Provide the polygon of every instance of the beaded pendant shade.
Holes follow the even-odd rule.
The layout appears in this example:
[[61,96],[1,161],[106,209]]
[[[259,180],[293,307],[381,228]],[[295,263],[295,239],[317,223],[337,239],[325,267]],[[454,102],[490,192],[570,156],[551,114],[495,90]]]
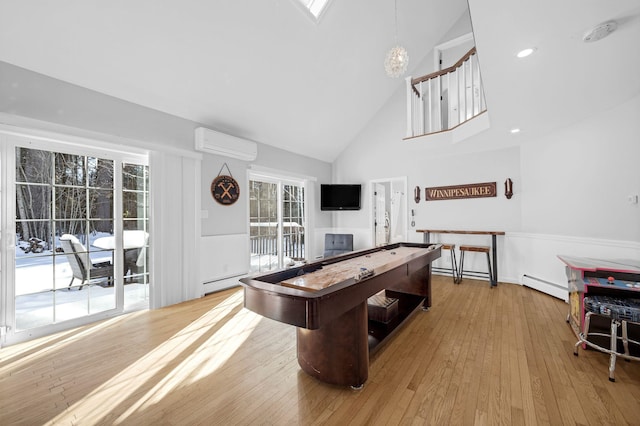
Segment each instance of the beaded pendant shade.
[[[384,62],[385,70],[388,76],[396,78],[404,74],[407,70],[409,59],[408,54],[405,48],[401,46],[396,46],[390,50],[387,54]],[[397,44],[397,0],[394,0],[395,24],[395,38]]]

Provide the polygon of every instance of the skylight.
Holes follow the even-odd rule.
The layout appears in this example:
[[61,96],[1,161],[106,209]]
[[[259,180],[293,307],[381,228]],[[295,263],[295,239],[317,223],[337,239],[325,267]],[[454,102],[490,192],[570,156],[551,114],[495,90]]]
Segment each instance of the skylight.
[[309,11],[316,21],[319,21],[320,17],[322,13],[326,8],[330,0],[297,0]]

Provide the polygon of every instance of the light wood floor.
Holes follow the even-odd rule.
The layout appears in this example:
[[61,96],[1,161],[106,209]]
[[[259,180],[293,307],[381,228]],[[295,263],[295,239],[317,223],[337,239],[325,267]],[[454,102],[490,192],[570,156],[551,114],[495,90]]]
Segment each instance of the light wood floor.
[[568,306],[563,302],[519,285],[503,284],[491,290],[487,283],[466,279],[459,285],[453,285],[450,278],[434,277],[433,306],[429,312],[419,312],[371,361],[369,380],[360,392],[319,383],[299,370],[296,358],[295,328],[261,317],[242,308],[242,291],[234,289],[168,308],[132,314],[0,350],[0,425],[71,424],[75,425],[104,424],[162,425],[219,424],[295,425],[300,424],[430,424],[490,425],[553,424],[615,425],[640,424],[640,363],[618,361],[615,384],[608,381],[608,356],[594,351],[581,351],[578,358],[571,353],[576,340],[565,320]]

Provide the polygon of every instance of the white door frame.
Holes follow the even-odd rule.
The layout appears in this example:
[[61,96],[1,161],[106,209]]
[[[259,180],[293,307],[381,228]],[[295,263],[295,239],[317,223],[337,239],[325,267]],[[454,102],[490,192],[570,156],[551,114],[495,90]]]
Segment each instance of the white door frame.
[[397,203],[395,208],[390,209],[390,243],[404,241],[408,241],[408,208],[407,185],[407,176],[369,180],[370,196],[370,225],[372,242],[375,244],[376,239],[375,236],[375,205],[376,201],[375,192],[375,185],[388,183],[390,188],[389,194],[387,196],[391,203]]
[[437,71],[441,70],[441,66],[440,61],[442,57],[442,51],[446,50],[474,40],[473,33],[470,32],[451,40],[438,45],[434,47],[434,70]]
[[[120,182],[121,166],[122,162],[146,163],[146,155],[113,150],[102,147],[99,141],[92,143],[78,143],[75,136],[62,136],[51,132],[17,128],[0,125],[0,163],[2,167],[1,184],[2,198],[0,202],[2,209],[1,213],[2,231],[2,254],[0,258],[0,348],[6,343],[11,344],[39,337],[89,323],[123,313],[123,285],[116,285],[116,308],[32,329],[15,331],[15,245],[16,241],[15,226],[15,146],[19,145],[54,152],[72,152],[79,155],[89,155],[114,160],[114,184]],[[114,203],[114,231],[117,247],[122,247],[122,204],[121,199]],[[116,262],[117,269],[114,274],[115,281],[122,280],[122,263]],[[121,186],[115,194],[116,199],[123,196]]]

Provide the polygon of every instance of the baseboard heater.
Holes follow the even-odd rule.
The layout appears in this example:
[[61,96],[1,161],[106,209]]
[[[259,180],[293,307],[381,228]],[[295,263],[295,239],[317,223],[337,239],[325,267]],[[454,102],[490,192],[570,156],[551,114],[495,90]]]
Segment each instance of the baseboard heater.
[[245,273],[246,274],[241,274],[223,278],[203,283],[204,293],[205,295],[230,288],[235,287],[240,285],[239,280],[249,275]]
[[555,283],[536,277],[524,274],[521,281],[522,285],[566,301],[568,300],[568,288],[565,286],[559,285]]

